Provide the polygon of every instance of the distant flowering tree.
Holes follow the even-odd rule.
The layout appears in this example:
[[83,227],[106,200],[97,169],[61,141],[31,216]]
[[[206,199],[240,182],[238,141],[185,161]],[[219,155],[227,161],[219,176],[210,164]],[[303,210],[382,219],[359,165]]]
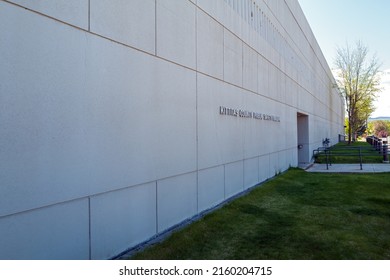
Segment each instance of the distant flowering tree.
[[382,138],[387,138],[389,134],[388,131],[382,130],[383,131],[379,131],[377,135],[377,137]]
[[380,65],[376,57],[369,59],[368,56],[368,48],[359,41],[352,50],[348,44],[345,48],[338,48],[335,63],[337,70],[337,75],[336,80],[345,102],[348,122],[348,143],[350,143],[354,140],[358,132],[365,126],[370,115],[374,110],[373,102],[377,93],[381,90],[379,86],[380,82],[379,69]]
[[380,138],[385,138],[389,136],[390,128],[390,122],[388,121],[377,120],[373,122],[372,123],[372,128],[374,135]]

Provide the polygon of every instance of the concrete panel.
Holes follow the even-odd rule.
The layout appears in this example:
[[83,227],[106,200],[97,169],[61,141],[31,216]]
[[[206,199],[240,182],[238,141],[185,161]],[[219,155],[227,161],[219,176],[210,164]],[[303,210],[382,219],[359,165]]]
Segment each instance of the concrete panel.
[[24,24],[14,29],[3,29],[5,43],[2,50],[0,75],[5,79],[2,85],[0,118],[2,122],[0,144],[8,149],[0,149],[0,173],[2,180],[2,197],[0,205],[0,216],[106,191],[140,184],[161,178],[196,170],[196,76],[194,72],[98,37],[87,34],[65,25],[61,25],[49,19],[1,2],[0,21],[3,26],[10,25],[15,17],[24,17]]
[[[79,180],[86,172],[85,165],[80,164],[81,146],[86,142],[82,134],[74,134],[81,129],[79,112],[84,110],[84,104],[81,92],[85,92],[85,50],[80,47],[86,44],[86,37],[76,29],[1,1],[0,6],[0,26],[12,26],[12,28],[3,28],[1,39],[0,74],[2,81],[0,88],[0,111],[1,129],[0,146],[8,148],[0,150],[0,175],[1,181],[0,216],[68,200],[74,198],[76,193],[78,197],[87,195],[84,182]],[[16,23],[16,18],[23,19]]]
[[199,71],[204,73],[218,78],[223,80],[223,68],[224,58],[223,53],[224,49],[223,45],[224,41],[224,30],[222,26],[217,22],[209,16],[202,11],[198,9],[197,14],[197,66]]
[[242,87],[243,81],[243,44],[241,40],[228,30],[224,30],[224,80],[228,82]]
[[[242,135],[244,143],[244,158],[251,158],[259,155],[265,152],[264,150],[266,147],[266,142],[264,138],[269,137],[269,135],[264,134],[264,130],[266,123],[261,120],[251,119],[246,122],[243,135]],[[263,112],[260,110],[253,110],[253,112]],[[250,106],[248,110],[252,110]]]
[[292,148],[297,150],[298,145],[297,140],[297,115],[296,110],[287,106],[285,106],[284,115],[284,121],[285,119],[283,130],[285,131],[284,135],[285,145],[286,148]]
[[257,66],[258,60],[258,54],[251,48],[248,45],[244,44],[243,47],[243,87],[254,92],[258,92],[258,64]]
[[270,96],[269,89],[269,66],[268,61],[266,61],[264,57],[259,55],[258,58],[258,93],[261,95],[266,96]]
[[[244,144],[244,158],[252,158],[268,152],[267,144],[269,144],[268,138],[274,133],[273,129],[268,129],[270,124],[268,121],[253,118],[244,120],[243,128],[243,132],[242,136]],[[245,96],[244,101],[244,108],[249,111],[263,114],[266,113],[270,113],[269,108],[271,101],[261,96],[253,94],[243,91],[242,95]]]
[[275,100],[279,100],[279,96],[278,89],[279,85],[278,84],[278,71],[276,67],[272,63],[268,63],[268,72],[269,86],[267,96]]
[[0,243],[0,259],[41,260],[59,259],[63,260],[70,259],[89,259],[89,220],[88,199],[69,202],[18,214],[0,218],[0,230],[1,234]]
[[[99,141],[95,142],[95,149],[98,153],[100,173],[109,168],[105,185],[112,185],[112,180],[125,179],[121,185],[125,187],[196,170],[196,73],[187,69],[137,52],[133,53],[127,48],[120,48],[112,50],[110,46],[98,46],[91,51],[91,56],[100,56],[93,61],[91,76],[91,91],[95,96],[93,113],[99,112],[99,116],[93,115],[99,123],[93,128],[91,134],[99,136]],[[105,52],[105,56],[98,55]],[[109,77],[103,78],[109,73]]]
[[90,206],[91,220],[91,259],[107,259],[116,255],[135,245],[152,237],[157,233],[156,216],[156,207],[157,203],[156,194],[156,182],[99,195],[91,198]]
[[286,103],[286,81],[287,79],[284,73],[282,73],[279,69],[278,71],[279,79],[278,78],[278,83],[279,87],[278,90],[278,100],[282,103]]
[[286,159],[286,169],[291,168],[289,167],[294,167],[298,166],[297,156],[297,149],[295,145],[294,147],[288,150],[286,150],[286,155],[285,153]]
[[312,97],[305,89],[301,88],[299,90],[297,104],[298,102],[298,107],[300,111],[305,112],[312,112],[313,110],[314,102]]
[[226,3],[229,5],[225,5],[225,16],[223,20],[224,24],[224,26],[228,29],[233,33],[239,36],[243,39],[244,42],[248,42],[248,28],[244,28],[247,24],[241,16],[241,15],[238,11],[238,5],[242,3],[242,1],[238,1],[234,0],[235,1],[230,1],[230,3]]
[[225,190],[224,185],[224,168],[222,165],[217,167],[199,171],[198,176],[198,211],[201,212],[216,205],[220,203],[225,199],[224,194]]
[[222,82],[203,75],[198,75],[198,161],[199,169],[203,169],[243,159],[243,127],[246,120],[234,116],[220,115],[219,111],[221,106],[232,108],[241,108],[243,99],[241,95],[242,91],[233,86],[228,85]]
[[91,31],[98,34],[122,43],[145,51],[150,53],[155,54],[155,16],[156,12],[155,7],[155,0],[131,0],[133,1],[121,0],[114,1],[110,0],[104,0],[94,1],[92,0],[90,4],[90,27]]
[[192,68],[196,69],[196,7],[188,1],[176,0],[167,0],[163,1],[157,1],[157,55]]
[[283,171],[280,165],[279,160],[279,153],[277,152],[270,154],[269,159],[269,169],[270,167],[269,173],[270,171],[269,176],[270,178],[277,175]]
[[230,197],[243,191],[244,191],[244,170],[243,161],[240,161],[229,164],[225,164],[225,197],[226,199]]
[[224,10],[226,5],[224,0],[215,0],[211,1],[207,0],[198,0],[197,3],[200,8],[208,14],[219,22],[223,24],[224,22]]
[[32,1],[28,0],[12,0],[8,2],[12,2],[27,8],[49,16],[78,27],[88,30],[89,18],[88,19],[89,13],[88,0],[58,0],[54,1],[50,0],[36,0]]
[[284,148],[283,144],[285,141],[285,137],[284,137],[286,125],[286,120],[284,117],[284,107],[282,104],[268,100],[266,99],[264,112],[267,114],[279,116],[282,120],[280,122],[268,121],[263,121],[262,126],[263,132],[266,131],[261,138],[261,145],[266,148],[262,148],[262,154],[271,153],[279,151]]
[[161,232],[183,221],[196,215],[197,213],[197,173],[195,172],[158,181],[157,184],[157,204],[158,226],[158,232]]
[[298,90],[298,86],[295,81],[294,81],[289,77],[287,77],[286,80],[286,104],[288,104],[293,107],[297,107],[297,100]]
[[259,183],[259,162],[258,157],[250,159],[244,160],[244,189],[248,189],[248,188],[252,187],[258,183]]
[[269,155],[259,156],[259,182],[261,182],[265,181],[271,177],[270,172],[270,157]]
[[278,153],[279,163],[279,167],[281,171],[282,172],[283,172],[289,168],[289,159],[288,150],[283,150]]

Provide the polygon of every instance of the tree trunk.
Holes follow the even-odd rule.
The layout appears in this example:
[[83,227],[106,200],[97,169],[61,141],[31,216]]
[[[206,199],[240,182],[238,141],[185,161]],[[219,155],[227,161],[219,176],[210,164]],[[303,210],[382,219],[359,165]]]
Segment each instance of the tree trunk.
[[352,127],[353,123],[352,118],[351,108],[348,112],[348,145],[351,145],[352,139]]
[[351,121],[349,121],[348,134],[348,145],[351,145],[352,141],[352,132]]

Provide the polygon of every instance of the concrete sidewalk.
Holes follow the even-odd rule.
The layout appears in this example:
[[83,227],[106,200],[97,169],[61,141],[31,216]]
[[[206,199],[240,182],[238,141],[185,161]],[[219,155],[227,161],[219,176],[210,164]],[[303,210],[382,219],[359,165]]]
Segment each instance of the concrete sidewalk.
[[377,173],[390,172],[390,164],[363,164],[363,170],[360,170],[360,164],[356,163],[358,164],[335,164],[329,165],[329,169],[327,171],[326,164],[314,164],[307,168],[306,170],[307,172],[338,173]]

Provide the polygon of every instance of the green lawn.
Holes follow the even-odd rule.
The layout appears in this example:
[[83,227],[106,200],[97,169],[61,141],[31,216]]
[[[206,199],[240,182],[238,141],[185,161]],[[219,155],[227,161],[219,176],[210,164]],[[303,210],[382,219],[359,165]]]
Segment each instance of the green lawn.
[[374,174],[329,174],[307,173],[299,169],[290,169],[289,171],[255,189],[251,193],[228,204],[182,230],[173,234],[166,240],[134,256],[135,259],[302,259],[390,259],[390,173]]
[[[344,142],[337,144],[330,149],[331,155],[329,160],[333,163],[360,163],[359,152],[359,146],[361,149],[362,159],[362,163],[383,163],[383,156],[370,145],[366,142],[355,142],[350,145]],[[315,156],[315,162],[318,163],[322,163],[322,164],[326,163],[326,158],[324,153],[321,153]]]

